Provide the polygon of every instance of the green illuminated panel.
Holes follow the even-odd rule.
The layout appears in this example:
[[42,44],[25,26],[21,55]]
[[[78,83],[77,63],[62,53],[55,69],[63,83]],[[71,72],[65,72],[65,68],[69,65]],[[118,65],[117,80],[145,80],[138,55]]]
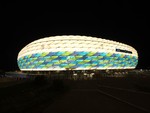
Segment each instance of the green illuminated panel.
[[100,68],[119,68],[132,67],[136,67],[138,60],[135,56],[126,55],[122,54],[99,52],[46,52],[48,53],[44,52],[42,53],[38,53],[22,57],[18,60],[18,64],[21,70],[22,69],[43,69],[62,68],[74,68],[72,69],[79,68]]

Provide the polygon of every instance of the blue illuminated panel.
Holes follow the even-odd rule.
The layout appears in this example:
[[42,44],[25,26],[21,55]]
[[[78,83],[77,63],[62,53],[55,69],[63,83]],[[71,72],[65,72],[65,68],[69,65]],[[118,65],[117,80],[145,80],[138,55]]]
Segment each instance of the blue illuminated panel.
[[96,52],[91,52],[81,51],[83,52],[76,51],[72,52],[64,51],[59,51],[57,52],[48,52],[38,53],[30,55],[27,55],[18,59],[18,64],[20,69],[42,69],[57,68],[55,69],[66,68],[74,69],[78,68],[87,69],[93,68],[97,69],[103,68],[101,69],[108,68],[119,68],[132,67],[136,67],[138,61],[137,57],[130,55],[118,54],[114,53]]

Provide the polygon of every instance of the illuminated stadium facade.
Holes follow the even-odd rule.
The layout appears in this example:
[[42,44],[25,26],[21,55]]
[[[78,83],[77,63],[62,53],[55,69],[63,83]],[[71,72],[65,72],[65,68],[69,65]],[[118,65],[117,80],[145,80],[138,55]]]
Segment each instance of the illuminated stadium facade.
[[95,69],[99,70],[106,69],[133,69],[137,66],[138,60],[138,55],[136,50],[132,47],[128,45],[114,41],[105,39],[87,36],[77,36],[69,35],[65,36],[55,36],[43,38],[32,42],[27,45],[19,52],[17,60],[20,70],[25,71],[42,71],[63,70],[91,70]]

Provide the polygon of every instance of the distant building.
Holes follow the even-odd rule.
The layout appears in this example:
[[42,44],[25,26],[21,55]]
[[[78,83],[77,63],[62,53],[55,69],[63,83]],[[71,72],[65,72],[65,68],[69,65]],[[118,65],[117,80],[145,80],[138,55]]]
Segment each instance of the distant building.
[[91,70],[95,69],[99,70],[104,69],[133,69],[137,66],[138,62],[138,55],[136,50],[132,47],[128,45],[114,41],[105,39],[87,36],[77,36],[69,35],[65,36],[55,36],[43,38],[32,42],[27,45],[19,52],[17,60],[20,70],[25,71],[41,71],[62,70]]

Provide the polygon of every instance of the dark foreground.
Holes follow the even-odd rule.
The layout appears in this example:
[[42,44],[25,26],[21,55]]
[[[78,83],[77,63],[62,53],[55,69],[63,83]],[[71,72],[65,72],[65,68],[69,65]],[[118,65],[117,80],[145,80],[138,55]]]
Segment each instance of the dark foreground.
[[150,78],[111,78],[105,77],[95,80],[47,80],[46,82],[27,80],[15,81],[4,83],[0,83],[0,113],[38,113],[36,112],[43,113],[84,113],[82,112],[91,113],[113,113],[111,112],[120,113],[143,113],[150,112]]

